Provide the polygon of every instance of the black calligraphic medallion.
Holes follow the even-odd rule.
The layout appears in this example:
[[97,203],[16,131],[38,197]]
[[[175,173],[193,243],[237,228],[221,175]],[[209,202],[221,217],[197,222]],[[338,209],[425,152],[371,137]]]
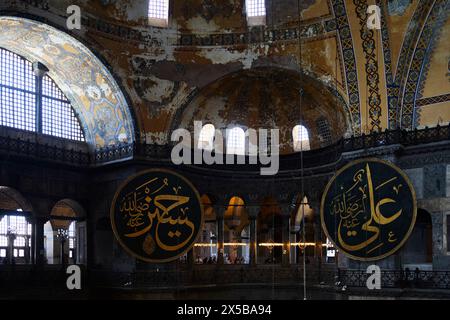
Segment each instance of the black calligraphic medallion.
[[409,179],[402,170],[387,161],[376,159],[365,159],[352,162],[340,169],[328,184],[322,197],[321,208],[321,220],[323,229],[327,236],[341,252],[355,260],[368,261],[380,260],[396,252],[408,239],[414,227],[417,213],[416,195],[413,187]]
[[123,248],[134,257],[147,262],[158,263],[173,261],[184,254],[194,245],[203,226],[203,207],[197,190],[187,179],[176,173],[165,169],[153,169],[140,173],[124,182],[114,197],[110,213],[112,226],[115,236]]

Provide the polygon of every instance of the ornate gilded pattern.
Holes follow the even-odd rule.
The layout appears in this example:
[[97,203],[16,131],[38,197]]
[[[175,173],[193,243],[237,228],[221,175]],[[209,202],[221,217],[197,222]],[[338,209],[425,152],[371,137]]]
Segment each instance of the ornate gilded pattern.
[[[400,53],[395,76],[395,84],[398,88],[398,98],[396,108],[394,105],[390,106],[395,113],[396,119],[396,125],[400,125],[404,128],[403,118],[404,106],[403,108],[404,100],[404,94],[409,72],[412,67],[414,71],[414,64],[411,63],[414,58],[416,48],[423,29],[428,17],[428,14],[433,6],[435,1],[419,1],[418,5],[407,29]],[[410,125],[412,122],[412,117],[410,117]],[[413,74],[415,77],[415,73],[413,70]]]
[[402,128],[413,129],[415,124],[414,119],[414,112],[418,86],[425,57],[434,36],[435,36],[433,28],[436,22],[439,21],[439,17],[446,2],[445,0],[437,0],[434,4],[424,26],[413,55],[404,90],[401,115],[401,124]]
[[361,124],[360,103],[356,62],[355,53],[354,53],[352,37],[345,6],[344,1],[340,0],[333,0],[332,2],[337,28],[337,33],[340,39],[341,46],[345,69],[347,88],[347,90],[349,101],[350,112],[352,117],[353,131],[355,135],[361,135]]
[[[431,63],[431,59],[435,50],[435,48],[440,39],[444,24],[448,18],[450,9],[450,1],[443,1],[440,6],[433,8],[431,20],[429,20],[432,25],[427,23],[426,27],[431,28],[432,35],[429,40],[429,43],[426,49],[425,54],[422,58],[422,63],[420,67],[420,76],[418,81],[416,84],[416,91],[414,110],[414,127],[418,127],[420,124],[421,109],[419,104],[430,101],[437,101],[444,102],[449,101],[448,94],[437,97],[432,97],[428,99],[423,99],[423,92],[426,79],[430,76],[428,71]],[[447,97],[447,101],[443,99]]]
[[134,127],[131,114],[125,98],[116,82],[108,70],[93,53],[82,44],[68,35],[50,26],[23,18],[7,17],[0,17],[0,46],[22,56],[31,61],[39,61],[50,69],[49,74],[65,94],[71,102],[83,128],[86,136],[86,140],[92,147],[99,148],[123,142],[134,142]]
[[381,12],[381,33],[384,63],[385,74],[386,80],[386,87],[388,103],[387,111],[388,123],[388,129],[396,129],[397,117],[396,108],[398,100],[398,87],[394,83],[394,79],[392,61],[392,53],[390,47],[390,40],[388,26],[386,19],[386,9],[384,5],[384,1],[377,0],[377,4],[380,8]]
[[171,171],[160,169],[154,169],[140,173],[126,181],[119,189],[114,198],[111,209],[111,222],[114,233],[118,241],[126,251],[138,259],[149,262],[166,262],[174,260],[187,252],[194,244],[202,228],[203,222],[203,209],[199,194],[192,184],[183,177]]
[[407,176],[398,168],[389,162],[377,159],[363,159],[352,162],[340,169],[327,185],[321,201],[321,216],[322,226],[328,238],[345,254],[353,259],[366,261],[379,260],[391,255],[401,247],[408,238],[414,226],[417,212],[415,191]]
[[360,26],[360,36],[362,40],[363,49],[366,61],[365,67],[366,75],[366,79],[368,90],[368,98],[370,125],[370,131],[377,131],[381,130],[381,120],[380,120],[382,111],[381,106],[381,100],[379,88],[379,82],[380,84],[378,62],[376,54],[376,45],[374,37],[374,31],[366,27],[368,17],[366,12],[368,7],[367,1],[357,0],[353,0],[356,7],[356,14],[359,20]]

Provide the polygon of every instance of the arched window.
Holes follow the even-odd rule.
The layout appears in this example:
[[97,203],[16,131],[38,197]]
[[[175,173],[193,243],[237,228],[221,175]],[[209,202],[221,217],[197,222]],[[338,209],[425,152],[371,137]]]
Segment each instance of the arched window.
[[243,129],[238,127],[233,128],[228,130],[227,139],[227,151],[226,149],[227,154],[245,155],[245,133]]
[[156,26],[159,27],[167,27],[168,25],[169,9],[169,0],[149,0],[148,15],[150,25]]
[[68,231],[69,249],[69,257],[70,259],[74,259],[75,258],[76,242],[76,222],[72,222],[69,227]]
[[310,143],[308,130],[302,125],[296,125],[293,129],[293,134],[294,150],[297,151],[306,151],[310,150]]
[[316,121],[318,133],[319,135],[319,139],[321,142],[322,146],[324,146],[328,145],[332,143],[332,139],[329,122],[326,118],[322,117]]
[[263,25],[267,22],[265,21],[266,13],[265,0],[247,0],[245,1],[246,7],[246,9],[248,25],[252,26],[257,25]]
[[198,149],[211,150],[213,149],[214,139],[215,133],[215,129],[214,125],[210,124],[206,124],[202,129],[200,132],[198,143]]
[[[8,258],[8,249],[12,248],[12,257],[19,263],[24,263],[29,262],[30,255],[32,226],[27,222],[25,217],[20,214],[21,210],[17,209],[17,214],[10,214],[3,217],[0,222],[0,258]],[[9,239],[13,240],[11,247],[9,243]]]
[[80,141],[85,141],[84,135],[73,109],[69,101],[48,75],[41,77],[37,77],[33,71],[32,63],[21,57],[7,50],[0,48],[0,125],[46,134],[63,138]]
[[225,263],[240,264],[244,264],[249,263],[250,244],[249,241],[249,219],[245,209],[245,203],[243,199],[237,196],[235,196],[230,199],[228,207],[225,212],[224,217],[224,255]]

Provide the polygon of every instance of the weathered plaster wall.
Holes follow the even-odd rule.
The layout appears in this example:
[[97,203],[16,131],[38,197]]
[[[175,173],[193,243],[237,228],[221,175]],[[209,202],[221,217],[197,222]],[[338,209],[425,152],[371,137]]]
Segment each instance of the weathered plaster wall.
[[[345,107],[336,100],[331,93],[314,86],[311,79],[304,76],[300,82],[301,75],[281,69],[271,68],[258,68],[250,70],[241,71],[225,77],[204,88],[185,109],[181,117],[180,127],[194,131],[193,121],[201,121],[205,124],[210,122],[217,128],[223,129],[236,125],[240,125],[244,128],[260,129],[275,128],[280,130],[280,153],[293,153],[292,130],[300,122],[310,131],[311,148],[320,148],[322,144],[319,138],[319,130],[316,122],[321,118],[325,118],[329,124],[332,137],[340,137],[344,135],[350,126],[349,117]],[[300,100],[299,88],[304,88],[304,94]],[[300,114],[300,103],[302,112]]]
[[[298,38],[298,9],[292,0],[266,1],[268,26],[248,28],[243,0],[204,0],[171,1],[169,28],[156,28],[148,25],[146,17],[147,0],[113,0],[104,5],[99,1],[74,1],[82,8],[83,26],[80,31],[68,31],[105,59],[129,100],[135,116],[137,134],[148,143],[166,144],[177,121],[180,111],[203,88],[232,73],[257,67],[276,67],[298,71],[300,52],[303,72],[338,91],[348,110],[342,111],[349,114],[350,129],[353,135],[400,125],[407,128],[450,122],[448,103],[448,70],[442,67],[448,63],[448,45],[447,36],[449,24],[438,25],[448,14],[443,0],[420,2],[416,0],[395,1],[323,0],[303,1],[301,15],[301,53]],[[65,9],[70,1],[42,0],[38,1],[9,1],[1,6],[19,13],[43,18],[65,30]],[[383,28],[370,33],[365,26],[367,4],[379,4],[382,9]],[[430,53],[428,60],[419,53],[427,47],[432,29],[443,31]],[[427,73],[415,79],[415,72],[430,63]],[[419,103],[408,98],[421,91],[422,86],[424,94]],[[227,120],[217,113],[215,121],[222,124]],[[330,105],[320,105],[330,114],[335,113]],[[292,124],[282,120],[277,126],[288,127]],[[273,119],[265,118],[254,123],[270,123]],[[255,96],[262,97],[265,92],[257,92]],[[271,117],[268,113],[257,116]],[[435,94],[441,99],[436,103]],[[334,133],[342,134],[342,130]]]

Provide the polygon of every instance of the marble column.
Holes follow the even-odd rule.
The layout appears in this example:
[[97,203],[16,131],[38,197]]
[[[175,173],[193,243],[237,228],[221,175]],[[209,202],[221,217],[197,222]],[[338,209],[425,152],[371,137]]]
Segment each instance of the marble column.
[[314,237],[315,247],[314,254],[315,260],[321,263],[323,257],[322,256],[322,251],[323,253],[322,246],[322,231],[320,213],[320,207],[316,205],[311,205],[312,208],[314,212],[314,225],[313,223],[314,231]]
[[214,206],[215,212],[216,212],[217,224],[217,264],[224,264],[224,209],[222,206],[216,205],[218,206]]
[[35,249],[33,236],[35,233],[35,228],[34,219],[32,215],[26,217],[26,220],[31,226],[31,244],[29,244],[29,240],[30,238],[26,238],[26,245],[27,249],[25,253],[26,261],[26,263],[31,264],[35,264]]
[[291,248],[290,241],[290,216],[291,210],[290,206],[285,206],[282,210],[282,240],[283,244],[282,251],[282,265],[286,265],[284,266],[290,265],[290,252]]
[[[297,254],[296,250],[297,246],[292,246],[291,244],[290,249],[290,264],[297,264]],[[290,233],[290,243],[297,243],[297,238],[295,230],[292,229],[294,228],[291,228]]]
[[34,222],[34,228],[33,241],[32,241],[34,245],[34,260],[36,265],[41,266],[43,265],[45,261],[44,242],[44,224],[46,223],[46,219],[44,218],[39,217],[35,217]]
[[257,206],[253,206],[255,207],[251,207],[247,208],[247,210],[250,222],[250,246],[249,255],[250,259],[249,264],[252,265],[256,265],[257,263],[257,218],[259,211],[259,207]]
[[[35,73],[36,79],[35,77],[36,88],[37,92],[42,92],[43,83],[43,79],[46,74],[47,74],[49,70],[46,66],[39,62],[35,62],[32,64],[33,72]],[[42,114],[43,105],[42,96],[40,95],[36,95],[36,111],[35,115],[36,123],[36,128],[35,128],[37,133],[43,133]]]

